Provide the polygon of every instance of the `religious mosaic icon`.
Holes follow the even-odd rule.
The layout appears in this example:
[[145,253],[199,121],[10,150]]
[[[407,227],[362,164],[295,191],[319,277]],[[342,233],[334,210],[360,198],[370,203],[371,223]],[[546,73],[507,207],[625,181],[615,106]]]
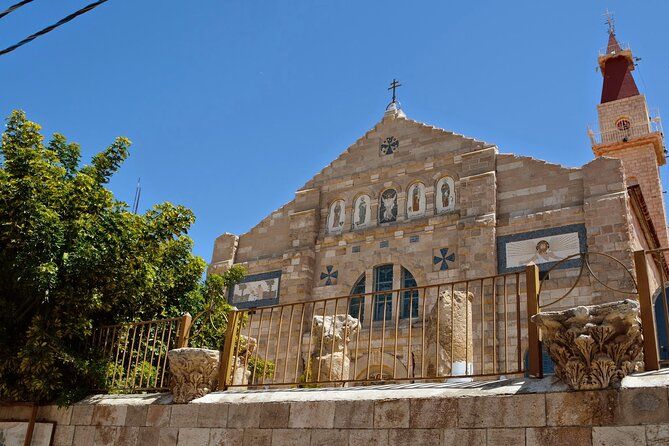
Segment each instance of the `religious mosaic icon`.
[[395,153],[399,148],[399,142],[394,136],[390,136],[381,142],[380,151],[382,155],[389,155]]
[[397,218],[397,194],[396,190],[392,189],[386,189],[381,195],[381,200],[379,212],[379,222],[382,223],[394,222]]
[[407,205],[407,213],[408,217],[416,217],[424,215],[426,208],[425,187],[423,183],[415,183],[410,186],[408,190]]
[[369,225],[371,218],[371,198],[367,195],[361,195],[355,200],[353,212],[353,228],[356,229],[363,228]]
[[448,248],[441,248],[434,254],[433,259],[433,264],[436,270],[443,271],[448,270],[453,262],[455,262],[455,253],[451,252],[450,254]]
[[229,292],[229,302],[241,308],[246,308],[265,305],[272,305],[278,303],[281,271],[271,271],[271,272],[249,275],[245,277],[242,281],[234,286]]
[[436,208],[438,213],[442,213],[452,211],[455,207],[455,189],[454,180],[450,177],[444,177],[437,182],[436,191]]
[[321,273],[320,278],[323,282],[324,279],[324,285],[327,286],[336,284],[338,276],[338,271],[334,269],[333,265],[327,265],[326,267],[326,271]]
[[341,232],[343,228],[345,216],[345,204],[343,200],[337,200],[331,204],[328,219],[328,232],[333,233]]
[[[562,227],[543,229],[529,232],[497,237],[499,269],[501,273],[522,270],[529,264],[535,264],[539,266],[540,270],[545,271],[566,257],[586,251],[585,237],[585,228],[581,223]],[[560,267],[575,267],[580,265],[580,258],[577,257],[563,263]]]

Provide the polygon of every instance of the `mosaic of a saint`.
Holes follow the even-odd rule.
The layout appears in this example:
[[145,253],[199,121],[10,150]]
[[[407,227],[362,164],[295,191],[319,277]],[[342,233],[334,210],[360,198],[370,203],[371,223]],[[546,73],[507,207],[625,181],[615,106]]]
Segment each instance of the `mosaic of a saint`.
[[328,220],[328,230],[331,232],[336,232],[340,231],[343,227],[345,215],[344,201],[338,200],[332,204]]
[[362,195],[356,199],[355,203],[354,208],[353,222],[354,228],[361,228],[366,226],[369,222],[371,217],[370,204],[371,201],[368,195]]
[[397,192],[393,189],[388,189],[382,193],[381,198],[380,208],[379,215],[379,219],[380,223],[384,223],[391,222],[395,221],[397,217]]
[[455,205],[455,197],[454,184],[453,179],[449,177],[445,177],[440,180],[437,184],[437,189],[436,206],[438,212],[445,212],[453,210]]
[[425,186],[421,183],[415,183],[409,188],[408,197],[407,213],[409,217],[418,216],[423,215],[425,211]]

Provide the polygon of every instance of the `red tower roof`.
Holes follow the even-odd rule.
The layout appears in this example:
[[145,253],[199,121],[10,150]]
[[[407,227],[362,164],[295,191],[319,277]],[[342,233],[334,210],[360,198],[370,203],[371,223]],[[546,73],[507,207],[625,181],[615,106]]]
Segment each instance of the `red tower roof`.
[[638,95],[640,94],[631,72],[634,66],[630,50],[622,50],[616,38],[614,33],[610,33],[605,56],[599,57],[606,59],[599,65],[602,67],[603,85],[601,99],[601,103],[610,102],[616,100]]

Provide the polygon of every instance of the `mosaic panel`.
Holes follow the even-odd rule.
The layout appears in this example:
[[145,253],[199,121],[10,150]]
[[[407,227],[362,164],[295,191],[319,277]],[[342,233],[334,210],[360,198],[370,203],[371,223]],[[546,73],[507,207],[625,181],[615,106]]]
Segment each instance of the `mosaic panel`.
[[271,271],[271,272],[249,275],[244,278],[242,282],[236,285],[230,292],[229,299],[229,303],[239,308],[249,308],[253,307],[278,304],[279,296],[281,271]]

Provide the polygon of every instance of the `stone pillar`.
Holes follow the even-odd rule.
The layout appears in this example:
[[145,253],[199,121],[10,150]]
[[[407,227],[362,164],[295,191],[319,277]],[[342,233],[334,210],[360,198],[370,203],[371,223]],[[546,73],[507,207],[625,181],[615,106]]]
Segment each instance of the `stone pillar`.
[[441,293],[426,319],[426,346],[425,351],[426,377],[446,377],[469,374],[473,373],[473,363],[474,357],[473,350],[472,307],[473,294],[455,290],[452,295],[450,290]]
[[[333,316],[313,316],[313,323],[314,328],[312,335],[314,350],[310,360],[310,374],[309,381],[350,380],[350,360],[347,347],[350,338],[356,334],[360,327],[359,320],[347,314],[338,314]],[[333,387],[329,383],[325,387]]]

